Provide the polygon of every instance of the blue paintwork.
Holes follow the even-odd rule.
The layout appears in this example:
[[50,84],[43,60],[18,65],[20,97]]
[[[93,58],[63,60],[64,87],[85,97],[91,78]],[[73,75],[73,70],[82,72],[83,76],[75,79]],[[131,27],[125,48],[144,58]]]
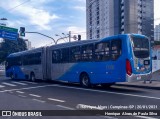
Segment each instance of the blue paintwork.
[[6,71],[6,76],[9,77],[10,77],[10,75],[12,72],[15,78],[16,76],[16,79],[25,79],[25,75],[22,71],[20,67],[21,66],[13,66],[7,70]]

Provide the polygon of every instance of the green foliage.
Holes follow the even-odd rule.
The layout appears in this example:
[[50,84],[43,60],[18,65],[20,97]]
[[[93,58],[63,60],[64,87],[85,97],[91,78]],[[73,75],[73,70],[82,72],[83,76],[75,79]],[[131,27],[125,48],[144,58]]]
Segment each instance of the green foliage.
[[27,47],[25,42],[22,38],[18,38],[16,41],[5,39],[4,38],[4,42],[1,43],[0,52],[0,63],[4,61],[5,61],[6,58],[9,54],[21,51],[27,50]]

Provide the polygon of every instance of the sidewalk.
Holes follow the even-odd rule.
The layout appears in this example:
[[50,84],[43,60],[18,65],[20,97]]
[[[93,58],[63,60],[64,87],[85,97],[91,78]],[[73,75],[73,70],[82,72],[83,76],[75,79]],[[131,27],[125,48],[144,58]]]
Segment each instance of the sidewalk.
[[122,83],[117,83],[114,85],[121,86],[131,87],[142,88],[153,89],[160,90],[160,81],[152,81],[152,83],[151,83],[148,81],[147,80],[145,85],[143,81],[139,81],[141,82],[137,82],[127,83],[128,82]]
[[114,85],[120,86],[133,87],[142,88],[153,89],[160,90],[160,70],[158,71],[153,73],[152,76],[152,83],[151,83],[148,81],[147,80],[145,84],[144,81],[136,82],[129,82],[131,83],[127,82],[121,83],[117,83]]

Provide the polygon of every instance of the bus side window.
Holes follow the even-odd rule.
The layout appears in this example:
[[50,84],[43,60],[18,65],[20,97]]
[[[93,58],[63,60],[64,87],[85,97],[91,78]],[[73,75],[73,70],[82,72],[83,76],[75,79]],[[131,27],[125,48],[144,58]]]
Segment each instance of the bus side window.
[[34,60],[33,58],[34,62],[33,60],[34,64],[41,64],[41,58],[42,60],[41,56],[41,53],[35,53],[34,56]]
[[90,44],[82,46],[82,61],[92,61],[93,57],[93,44]]
[[61,53],[62,57],[62,62],[64,63],[68,63],[69,61],[69,48],[65,48],[61,50],[62,52],[61,51],[62,55]]
[[104,60],[102,61],[106,60],[105,61],[110,59],[110,51],[109,53],[110,46],[110,42],[101,42],[103,43],[99,43],[95,45],[95,58],[97,61],[101,61]]
[[102,44],[103,45],[102,43],[99,43],[95,45],[95,58],[98,62],[98,60],[102,60],[103,54]]
[[122,51],[122,47],[121,44],[122,46],[121,40],[114,40],[112,41],[111,42],[111,59],[113,60],[117,60],[120,56]]
[[60,52],[61,54],[60,50],[53,50],[52,53],[52,63],[60,63],[61,61],[61,56]]
[[71,62],[74,62],[82,60],[81,59],[81,51],[80,46],[75,46],[77,47],[72,47],[70,50],[70,58]]
[[27,55],[24,55],[23,58],[23,65],[28,65],[28,59]]

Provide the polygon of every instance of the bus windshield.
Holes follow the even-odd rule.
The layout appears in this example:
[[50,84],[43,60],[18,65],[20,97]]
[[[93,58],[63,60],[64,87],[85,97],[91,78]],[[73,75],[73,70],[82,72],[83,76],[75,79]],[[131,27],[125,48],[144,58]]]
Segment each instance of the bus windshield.
[[132,39],[131,37],[133,44],[133,50],[135,57],[140,58],[145,58],[149,57],[149,40],[146,38],[141,38],[132,36]]

